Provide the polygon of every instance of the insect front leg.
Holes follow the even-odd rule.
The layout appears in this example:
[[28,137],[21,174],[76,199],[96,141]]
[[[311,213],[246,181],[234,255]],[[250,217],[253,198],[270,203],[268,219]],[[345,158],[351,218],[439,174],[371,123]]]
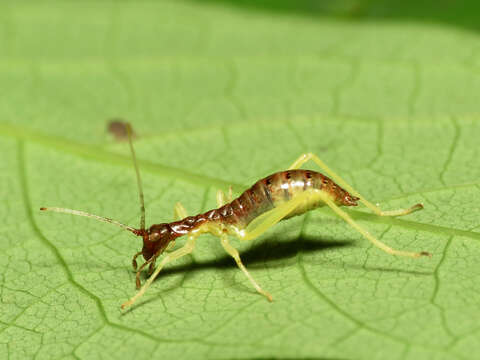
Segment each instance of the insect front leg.
[[338,175],[329,168],[319,157],[312,153],[305,153],[300,156],[288,169],[297,169],[301,167],[306,162],[311,160],[315,162],[322,170],[327,175],[335,182],[350,193],[355,196],[359,197],[361,202],[379,216],[401,216],[409,214],[415,211],[423,209],[423,205],[419,203],[407,209],[401,209],[385,211],[382,210],[377,206],[369,202]]
[[138,256],[142,254],[142,251],[137,252],[133,257],[132,260],[132,266],[134,270],[137,270],[137,262],[136,260]]
[[170,262],[182,257],[192,252],[194,248],[195,244],[196,236],[190,235],[185,245],[179,249],[171,253],[166,254],[154,272],[144,284],[135,296],[121,305],[121,308],[124,309],[130,306],[136,302],[146,291],[158,275],[164,266]]
[[156,257],[155,260],[152,261],[149,266],[147,274],[150,276],[153,272],[155,268],[156,261]]
[[136,274],[136,287],[138,290],[141,286],[140,276],[142,271],[146,266],[150,264],[150,266],[155,263],[156,257],[159,255],[153,255],[150,259],[144,262],[137,271]]
[[165,249],[165,252],[169,252],[170,251],[174,248],[176,242],[177,241],[173,240],[172,241],[171,240]]
[[221,243],[223,247],[228,254],[233,257],[237,264],[237,265],[247,277],[256,290],[262,295],[266,297],[269,301],[273,300],[272,296],[267,292],[263,290],[253,278],[242,263],[238,250],[232,246],[229,242],[227,235],[221,234]]

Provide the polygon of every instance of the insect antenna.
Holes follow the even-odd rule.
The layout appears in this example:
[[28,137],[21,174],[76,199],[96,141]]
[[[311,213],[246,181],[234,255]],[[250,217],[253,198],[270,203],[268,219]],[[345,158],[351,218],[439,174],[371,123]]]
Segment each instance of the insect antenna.
[[40,210],[45,211],[52,211],[61,213],[65,213],[74,215],[87,217],[95,219],[99,221],[113,224],[118,226],[135,234],[139,234],[140,230],[129,226],[112,219],[92,214],[82,211],[65,208],[53,207],[41,207]]
[[131,232],[138,236],[145,236],[147,232],[146,233],[145,226],[145,213],[144,198],[141,179],[136,158],[132,140],[132,131],[131,127],[129,123],[124,123],[127,133],[136,175],[139,194],[141,215],[140,224],[140,229],[136,229],[130,226],[124,224],[112,219],[88,213],[83,211],[65,208],[53,207],[41,207],[40,210],[43,211],[51,211],[70,214],[80,216],[92,218],[99,221],[113,224]]
[[132,129],[130,123],[125,123],[125,127],[126,127],[129,144],[132,156],[132,159],[136,174],[137,183],[139,196],[140,206],[141,217],[140,222],[140,230],[145,231],[145,212],[144,197],[142,183],[139,170],[135,152],[133,145],[132,138]]

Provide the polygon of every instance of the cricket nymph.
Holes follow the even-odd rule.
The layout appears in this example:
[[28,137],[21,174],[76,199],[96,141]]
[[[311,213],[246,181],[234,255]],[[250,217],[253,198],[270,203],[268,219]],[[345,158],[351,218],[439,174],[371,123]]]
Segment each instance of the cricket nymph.
[[[234,200],[220,207],[195,216],[190,216],[178,221],[153,225],[144,233],[139,231],[138,236],[143,236],[143,245],[142,254],[145,260],[149,261],[153,255],[158,256],[165,250],[170,242],[181,236],[189,234],[196,230],[200,232],[212,232],[213,228],[220,227],[225,224],[223,231],[231,235],[235,235],[245,228],[257,217],[289,201],[302,193],[313,190],[324,191],[338,206],[357,206],[358,197],[352,195],[336,184],[329,178],[320,173],[310,170],[289,170],[275,173],[258,181]],[[324,206],[324,202],[316,196],[306,197],[304,202],[281,220],[302,214],[317,207]]]
[[[242,240],[252,240],[259,237],[278,222],[325,205],[329,208],[378,248],[389,254],[414,258],[432,255],[425,251],[415,252],[393,249],[377,239],[356,222],[340,206],[356,206],[359,201],[378,216],[403,216],[423,208],[423,204],[417,204],[406,209],[383,211],[377,206],[366,200],[339,176],[332,171],[322,160],[312,153],[303,154],[285,171],[277,172],[258,181],[236,199],[232,200],[231,188],[228,198],[220,189],[217,193],[217,208],[194,216],[188,216],[184,207],[179,202],[174,206],[175,222],[156,224],[146,230],[144,200],[141,180],[132,140],[132,131],[129,124],[125,124],[137,179],[140,204],[140,229],[123,224],[118,221],[77,210],[53,207],[41,207],[42,211],[54,211],[93,218],[99,221],[111,223],[131,232],[143,239],[143,248],[133,256],[132,264],[136,272],[136,286],[140,289],[135,296],[122,304],[122,308],[130,306],[144,294],[165,265],[192,252],[197,238],[201,233],[209,233],[219,238],[224,250],[231,256],[256,290],[272,302],[272,296],[261,288],[244,266],[237,249],[230,244],[228,236],[232,235]],[[299,169],[303,164],[311,160],[316,163],[329,177],[315,171]],[[187,239],[183,246],[172,251],[176,238],[186,235]],[[141,287],[140,274],[147,265],[150,277]],[[136,260],[141,254],[146,261],[137,269]],[[156,269],[156,260],[165,252]]]

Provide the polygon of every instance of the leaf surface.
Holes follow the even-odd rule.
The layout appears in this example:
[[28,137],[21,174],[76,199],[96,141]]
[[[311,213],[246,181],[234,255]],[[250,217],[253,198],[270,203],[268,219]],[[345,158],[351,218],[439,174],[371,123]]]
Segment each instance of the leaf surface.
[[[479,234],[478,95],[480,88],[477,32],[451,24],[389,19],[354,22],[341,18],[233,7],[221,2],[104,2],[1,3],[0,44],[0,190],[3,201],[0,210],[0,358],[74,359],[119,358],[194,358],[465,359],[480,350],[478,319],[480,299]],[[388,210],[424,202],[425,210],[398,219],[377,218],[362,207],[347,210],[362,226],[396,249],[432,251],[433,259],[401,259],[380,252],[326,208],[281,223],[252,243],[234,243],[255,279],[274,296],[273,304],[258,295],[212,235],[201,236],[193,254],[167,267],[135,308],[123,313],[119,305],[135,293],[131,256],[141,248],[140,240],[114,227],[83,218],[38,212],[40,206],[63,206],[87,211],[137,226],[139,210],[134,173],[127,144],[117,141],[106,130],[109,120],[119,118],[130,121],[137,135],[135,145],[144,184],[148,224],[172,221],[174,203],[181,201],[191,215],[215,207],[215,191],[232,186],[236,196],[262,176],[287,168],[301,153],[315,152],[368,199]]]

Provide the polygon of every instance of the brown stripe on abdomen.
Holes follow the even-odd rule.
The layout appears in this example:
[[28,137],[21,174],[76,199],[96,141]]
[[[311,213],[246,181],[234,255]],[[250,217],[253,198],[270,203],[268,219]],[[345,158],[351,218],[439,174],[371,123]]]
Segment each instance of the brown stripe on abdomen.
[[[265,178],[258,181],[250,188],[241,194],[238,198],[227,204],[217,209],[212,210],[204,214],[197,215],[196,220],[197,224],[203,221],[220,221],[229,224],[237,224],[245,226],[258,216],[288,201],[303,192],[312,189],[322,190],[331,195],[336,202],[340,204],[349,206],[356,205],[355,198],[327,177],[320,173],[310,170],[304,170],[294,169],[275,173]],[[308,204],[298,209],[298,214],[320,205],[321,200]]]

